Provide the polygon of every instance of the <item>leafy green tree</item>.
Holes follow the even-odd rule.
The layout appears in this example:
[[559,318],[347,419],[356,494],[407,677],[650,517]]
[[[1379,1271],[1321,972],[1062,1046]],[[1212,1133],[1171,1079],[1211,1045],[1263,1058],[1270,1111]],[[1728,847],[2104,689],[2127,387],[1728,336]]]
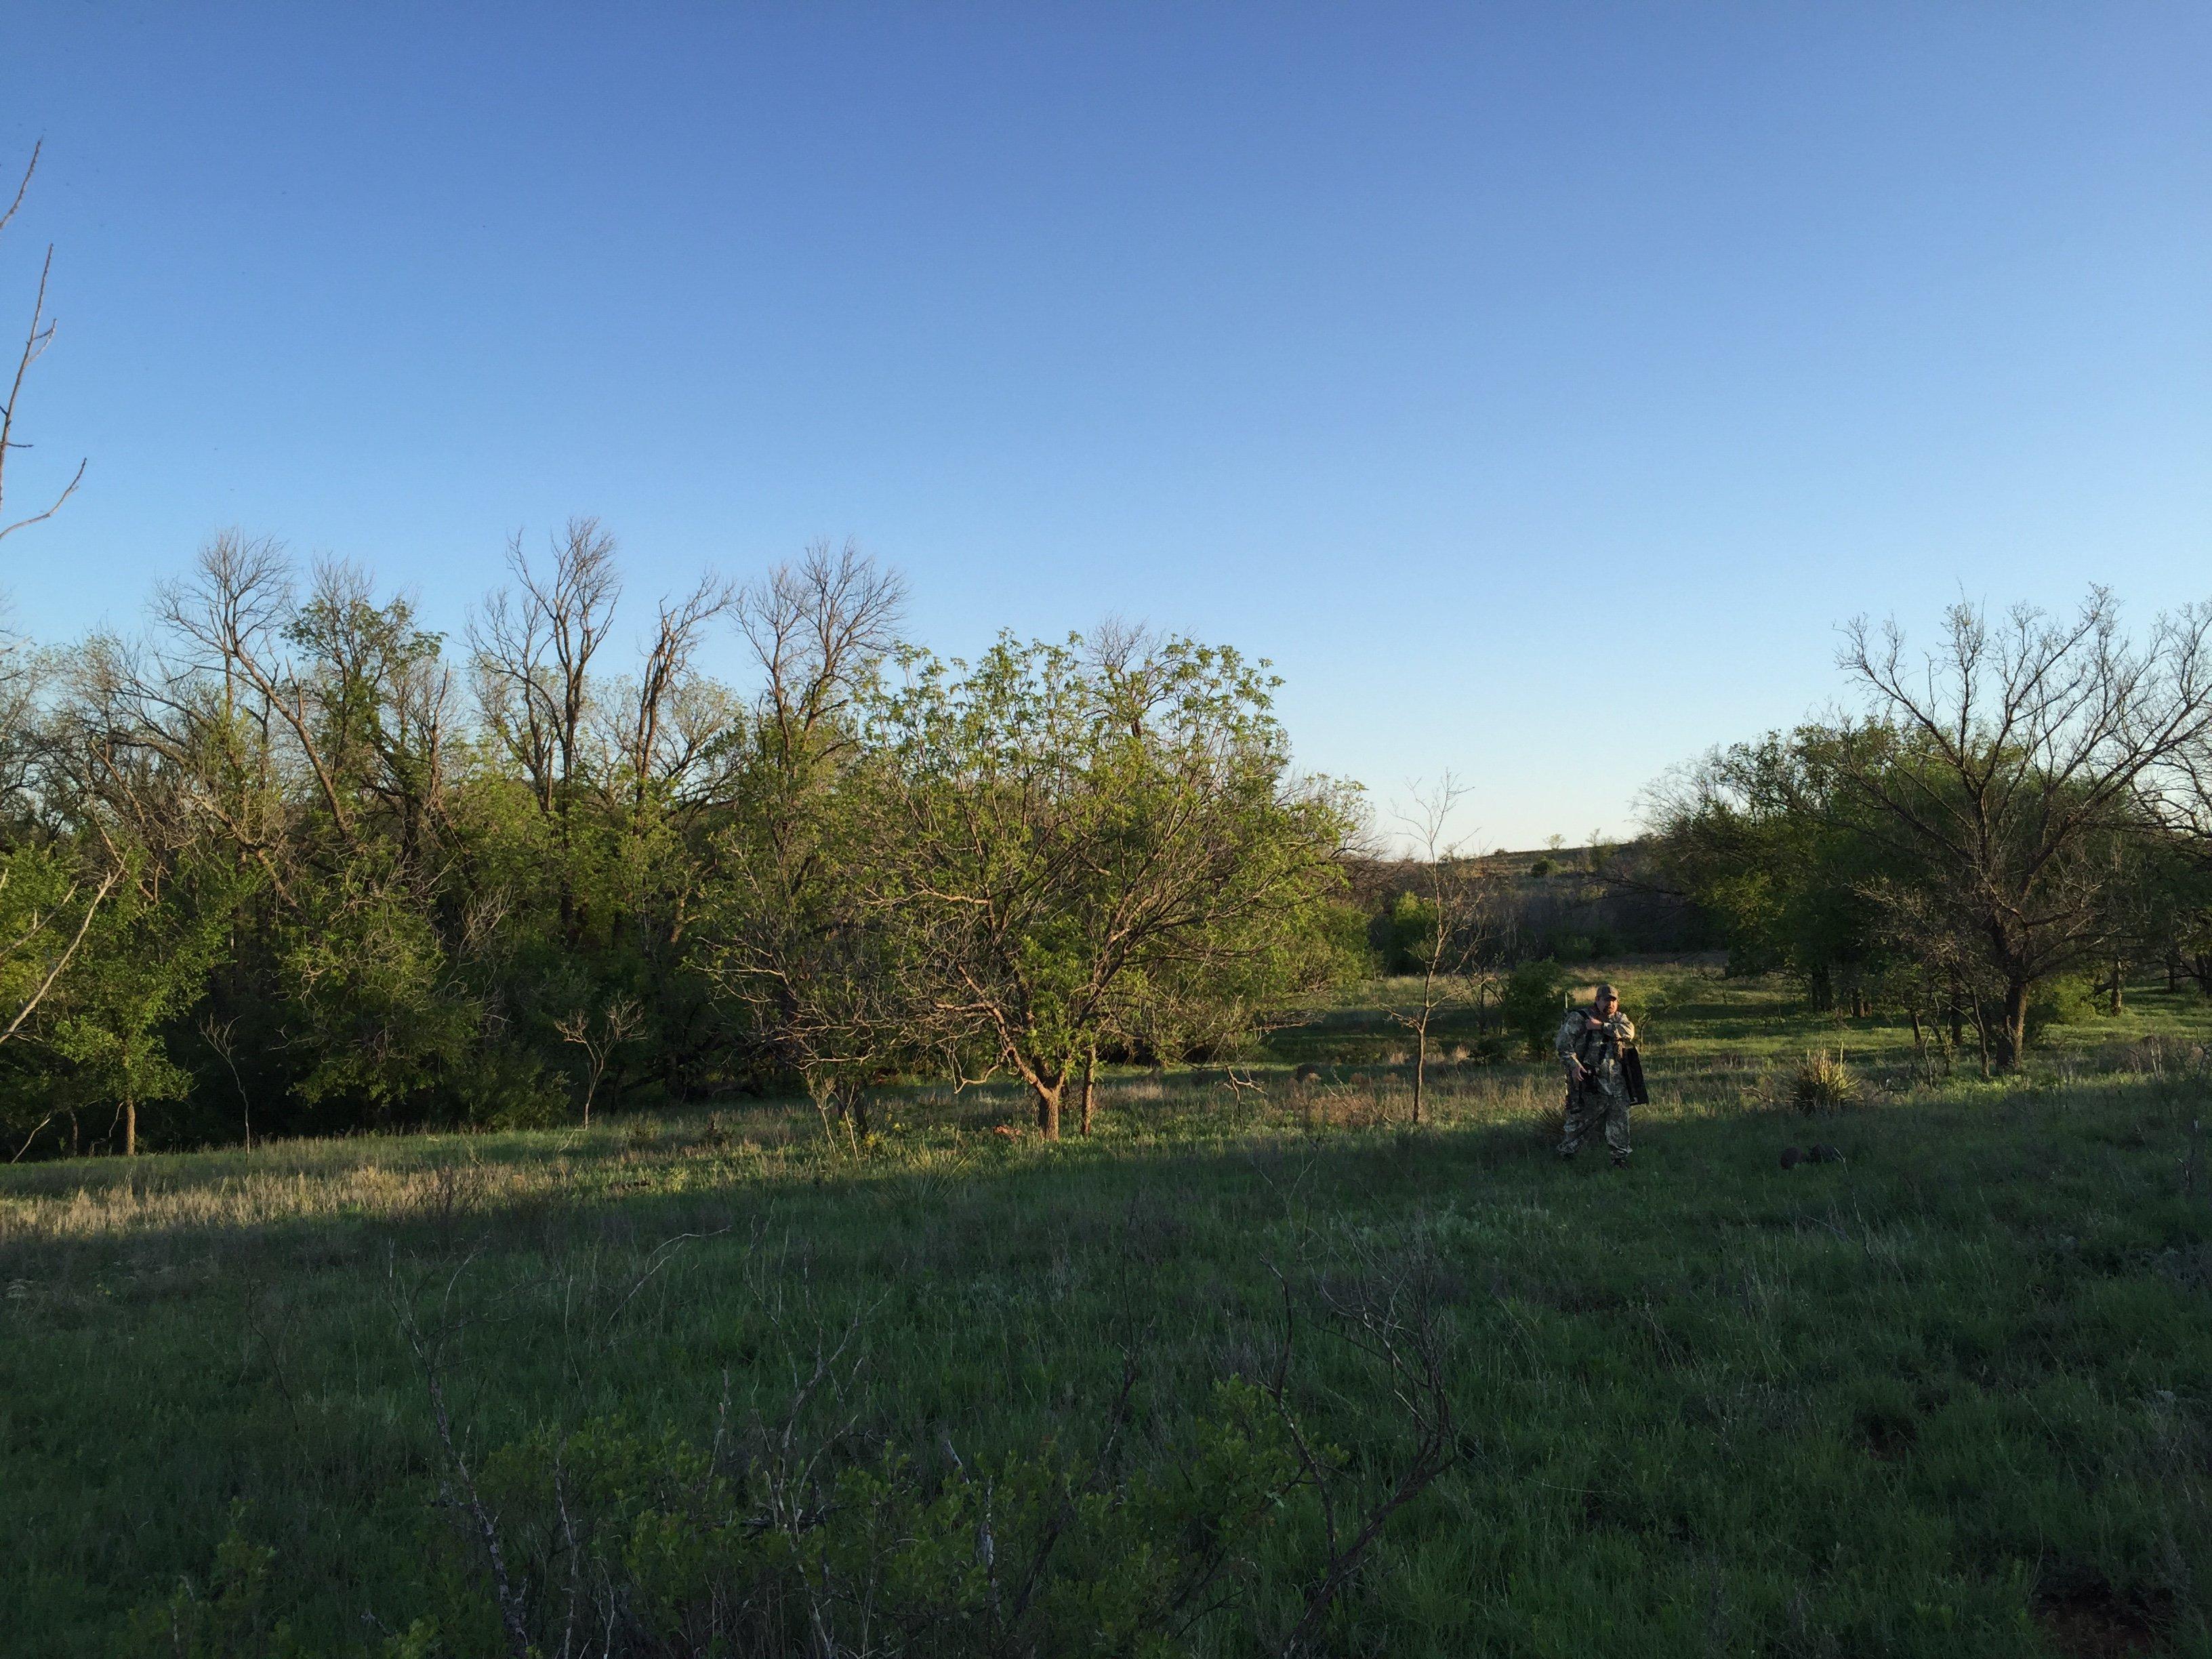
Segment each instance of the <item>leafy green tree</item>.
[[1056,646],[1004,636],[972,666],[909,648],[900,683],[872,689],[862,707],[872,750],[862,770],[872,891],[890,921],[896,970],[915,986],[933,1041],[961,1076],[1006,1069],[1028,1086],[1043,1134],[1057,1139],[1066,1092],[1077,1086],[1085,1127],[1099,1048],[1117,1036],[1159,1036],[1206,1006],[1243,1006],[1314,982],[1329,970],[1330,903],[1343,881],[1338,856],[1352,823],[1345,791],[1291,774],[1287,742],[1272,708],[1273,678],[1231,650],[1109,630]]
[[220,872],[198,871],[198,879],[163,880],[141,866],[117,885],[109,902],[94,914],[82,948],[42,1022],[40,1045],[66,1065],[61,1095],[75,1109],[114,1106],[121,1124],[125,1155],[137,1152],[142,1108],[185,1097],[193,1079],[170,1053],[171,1024],[203,995],[207,975],[222,951],[238,892]]
[[1804,988],[1810,1006],[1827,1010],[1842,997],[1859,1013],[1885,969],[1881,906],[1871,889],[1890,868],[1840,768],[1844,735],[1829,728],[1808,726],[1714,751],[1658,788],[1646,810],[1654,821],[1651,848],[1661,880],[1687,894],[1719,921],[1737,973],[1784,971]]

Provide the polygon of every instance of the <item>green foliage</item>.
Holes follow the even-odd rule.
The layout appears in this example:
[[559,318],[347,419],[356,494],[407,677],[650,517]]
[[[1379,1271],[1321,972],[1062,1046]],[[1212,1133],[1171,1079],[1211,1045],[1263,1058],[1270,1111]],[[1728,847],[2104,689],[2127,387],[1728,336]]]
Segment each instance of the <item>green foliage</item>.
[[[12,658],[0,664],[8,773],[40,780],[0,808],[0,1025],[26,1008],[58,962],[67,969],[0,1054],[9,1141],[62,1124],[39,1150],[79,1146],[115,1106],[131,1146],[141,1105],[161,1140],[400,1124],[528,1125],[593,1097],[603,1106],[797,1082],[864,1133],[865,1096],[901,1076],[1012,1070],[1050,1099],[1109,1054],[1235,1051],[1273,1004],[1364,968],[1342,896],[1349,793],[1292,775],[1265,665],[1195,641],[1107,634],[1059,647],[1003,639],[971,669],[897,646],[897,583],[857,555],[817,553],[741,596],[714,581],[665,605],[635,678],[607,672],[603,653],[620,586],[605,532],[580,521],[556,539],[550,569],[521,554],[469,629],[467,660],[356,569],[325,564],[305,580],[274,544],[220,537],[158,601],[155,649],[103,636],[68,653],[46,690],[26,698]],[[750,702],[692,665],[707,628],[734,612],[764,682]],[[896,648],[907,672],[895,686],[879,671]]]
[[864,823],[850,886],[872,896],[886,929],[892,975],[928,1015],[931,1042],[972,1072],[1005,1069],[1031,1089],[1047,1134],[1056,1133],[1060,1093],[1101,1047],[1119,1042],[1170,1055],[1223,1046],[1271,1002],[1324,984],[1340,969],[1338,855],[1352,824],[1346,792],[1291,775],[1287,738],[1272,711],[1273,678],[1235,652],[1179,639],[1024,643],[1004,635],[972,666],[908,649],[898,683],[872,687],[861,710],[872,754],[857,771]]
[[179,1100],[188,1093],[193,1079],[172,1054],[171,1026],[201,996],[207,975],[224,948],[232,918],[248,883],[231,872],[206,867],[174,872],[167,879],[142,866],[125,872],[90,917],[79,947],[38,1012],[39,1047],[53,1064],[38,1080],[51,1103],[71,1110],[115,1107],[124,1126],[123,1149],[135,1149],[140,1113],[146,1106]]
[[[2205,1160],[2190,1164],[2210,1011],[2193,988],[2131,981],[2126,1014],[2051,1034],[2070,1079],[1912,1084],[1910,1035],[1894,1021],[1856,1022],[1849,1041],[1867,1103],[1820,1132],[1848,1161],[1778,1168],[1803,1121],[1744,1107],[1747,1058],[1786,1068],[1833,1031],[1787,984],[1668,965],[1612,967],[1632,1013],[1662,988],[1674,1003],[1632,1177],[1551,1161],[1530,1123],[1559,1090],[1551,1064],[1456,1073],[1415,1134],[1342,1078],[1218,1109],[1218,1088],[1127,1077],[1090,1143],[1051,1150],[987,1133],[1012,1092],[902,1094],[866,1169],[823,1157],[809,1113],[754,1103],[542,1134],[369,1136],[0,1173],[0,1387],[15,1414],[0,1447],[0,1578],[12,1651],[88,1656],[121,1650],[132,1608],[167,1641],[179,1580],[207,1601],[234,1498],[252,1504],[240,1537],[275,1552],[255,1617],[317,1655],[505,1656],[480,1541],[438,1498],[448,1474],[415,1360],[392,1326],[386,1261],[453,1320],[444,1370],[456,1434],[483,1480],[546,1653],[557,1652],[570,1586],[550,1480],[564,1469],[586,1564],[658,1621],[699,1606],[699,1585],[792,1583],[726,1523],[757,1498],[764,1449],[815,1350],[860,1320],[866,1358],[818,1393],[794,1445],[823,1461],[816,1556],[843,1583],[878,1582],[929,1626],[974,1632],[976,1502],[944,1447],[1012,1506],[996,1559],[1016,1562],[1042,1507],[1069,1495],[1071,1591],[1109,1598],[1025,1613],[1022,1632],[1131,1626],[1111,1550],[1130,1552],[1130,1599],[1205,1540],[1160,1518],[1218,1488],[1199,1429],[1246,1430],[1218,1382],[1267,1376],[1301,1240],[1348,1238],[1384,1261],[1426,1252],[1465,1449],[1435,1486],[1392,1515],[1316,1645],[1336,1652],[1789,1652],[1831,1631],[1839,1649],[1943,1659],[2060,1651],[2089,1608],[2147,1651],[2202,1645],[2212,1562],[2206,1504]],[[1251,1528],[1242,1582],[1172,1649],[1197,1656],[1275,1650],[1322,1555],[1320,1521],[1304,1489]],[[1366,1507],[1386,1498],[1400,1464],[1378,1367],[1322,1345],[1301,1317],[1300,1427]],[[1376,1297],[1369,1257],[1317,1263],[1323,1289],[1353,1308]],[[1108,1453],[1125,1332],[1142,1370],[1124,1431]],[[877,1568],[867,1515],[888,1516]],[[2126,1055],[2156,1034],[2157,1066]],[[709,1477],[727,1499],[691,1507]]]
[[[1179,1626],[1248,1581],[1276,1525],[1311,1510],[1290,1424],[1255,1385],[1230,1378],[1214,1385],[1212,1409],[1185,1426],[1182,1443],[1153,1468],[1111,1467],[1048,1442],[1033,1450],[965,1459],[942,1449],[927,1460],[814,1444],[794,1424],[757,1425],[735,1455],[610,1419],[501,1448],[486,1463],[482,1495],[501,1523],[508,1573],[531,1586],[579,1585],[583,1601],[541,1594],[529,1607],[532,1639],[553,1652],[568,1624],[612,1635],[620,1650],[785,1654],[830,1641],[840,1650],[861,1650],[871,1627],[902,1632],[900,1651],[915,1656],[1021,1650],[1071,1655],[1170,1654]],[[462,1532],[454,1542],[473,1553],[481,1541]]]
[[283,928],[276,963],[310,1060],[292,1085],[300,1100],[319,1108],[347,1107],[338,1121],[389,1115],[394,1106],[434,1097],[461,1070],[483,1025],[483,1010],[459,979],[428,915],[404,894],[356,869],[305,895],[299,915]]
[[232,1504],[228,1528],[215,1550],[213,1563],[204,1584],[183,1577],[167,1603],[132,1611],[122,1642],[122,1653],[149,1659],[304,1659],[313,1650],[294,1640],[289,1625],[272,1613],[272,1577],[277,1559],[274,1548],[253,1542],[246,1534],[249,1507],[242,1501]]
[[1840,760],[1844,735],[1808,726],[1715,751],[1661,802],[1658,848],[1662,869],[1722,923],[1734,972],[1755,973],[1780,969],[1805,985],[1814,1009],[1832,1007],[1837,996],[1880,974],[1886,951],[1870,887],[1890,871],[1883,842],[1869,831],[1867,813],[1844,782]]
[[[23,942],[0,959],[0,1025],[12,1022],[51,986],[58,971],[73,960],[95,903],[106,902],[96,882],[88,882],[64,848],[34,844],[0,854],[0,940]],[[0,1087],[0,1128],[27,1133],[53,1109],[35,1059],[17,1043],[0,1048],[0,1076],[7,1076],[14,1086]]]
[[1789,1102],[1799,1109],[1808,1113],[1834,1109],[1857,1103],[1863,1096],[1863,1085],[1840,1053],[1815,1048],[1804,1054],[1788,1079]]
[[1564,1013],[1563,997],[1568,981],[1566,973],[1556,961],[1547,959],[1521,963],[1509,974],[1500,993],[1499,1004],[1505,1026],[1518,1037],[1529,1056],[1540,1057],[1551,1054]]
[[1419,894],[1408,891],[1399,895],[1389,911],[1389,951],[1386,972],[1407,973],[1419,972],[1437,937],[1436,910],[1433,904]]
[[2041,982],[2027,1002],[2026,1029],[2032,1042],[2041,1042],[2053,1026],[2092,1024],[2105,1012],[2089,975],[2074,973],[2054,976]]

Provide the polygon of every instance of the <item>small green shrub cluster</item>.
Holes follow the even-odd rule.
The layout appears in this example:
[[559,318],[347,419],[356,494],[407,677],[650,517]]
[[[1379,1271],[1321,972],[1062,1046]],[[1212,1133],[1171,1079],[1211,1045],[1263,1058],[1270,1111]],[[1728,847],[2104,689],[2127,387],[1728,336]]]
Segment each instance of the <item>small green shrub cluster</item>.
[[1522,963],[1508,975],[1499,998],[1506,1028],[1518,1036],[1532,1058],[1550,1053],[1562,1018],[1562,999],[1568,978],[1558,962],[1547,959]]
[[[568,1435],[541,1434],[503,1448],[487,1461],[480,1493],[487,1512],[500,1516],[507,1610],[538,1652],[567,1652],[586,1632],[595,1651],[765,1656],[875,1651],[891,1632],[902,1654],[1164,1655],[1181,1650],[1174,1636],[1249,1581],[1259,1551],[1285,1517],[1298,1513],[1303,1471],[1289,1425],[1255,1384],[1227,1379],[1176,1455],[1158,1469],[1117,1468],[1113,1456],[1079,1457],[1048,1442],[1030,1453],[963,1462],[947,1440],[927,1460],[890,1453],[838,1462],[833,1447],[768,1430],[741,1448],[707,1447],[603,1419]],[[438,1622],[456,1633],[489,1618],[486,1598],[465,1586]],[[461,1538],[433,1549],[482,1551],[464,1514]]]
[[1825,1049],[1814,1049],[1803,1056],[1787,1081],[1789,1103],[1805,1112],[1836,1109],[1858,1103],[1864,1092],[1861,1080],[1844,1060],[1840,1050],[1832,1053]]
[[2081,975],[2068,975],[2044,981],[2028,1000],[2026,1012],[2026,1030],[2031,1042],[2040,1042],[2053,1026],[2088,1024],[2102,1012],[2089,977]]

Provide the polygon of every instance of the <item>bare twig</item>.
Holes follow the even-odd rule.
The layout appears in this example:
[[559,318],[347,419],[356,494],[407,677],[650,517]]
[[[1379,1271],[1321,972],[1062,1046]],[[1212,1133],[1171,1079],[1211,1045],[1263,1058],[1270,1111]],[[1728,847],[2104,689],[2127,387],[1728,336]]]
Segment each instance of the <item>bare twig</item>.
[[1289,1402],[1296,1328],[1296,1302],[1288,1279],[1273,1268],[1281,1292],[1283,1332],[1273,1374],[1263,1386],[1320,1507],[1328,1559],[1307,1591],[1304,1610],[1276,1648],[1284,1659],[1311,1650],[1325,1617],[1394,1515],[1423,1492],[1458,1460],[1459,1444],[1428,1286],[1431,1273],[1427,1261],[1382,1263],[1370,1249],[1361,1253],[1369,1283],[1380,1280],[1381,1291],[1347,1297],[1321,1285],[1316,1295],[1334,1334],[1381,1363],[1413,1437],[1412,1449],[1389,1492],[1352,1516],[1344,1514],[1339,1491],[1343,1475],[1316,1450]]
[[[0,499],[4,499],[7,461],[10,452],[32,447],[13,435],[23,384],[30,370],[51,343],[57,325],[46,316],[46,303],[54,249],[49,245],[41,266],[31,318],[6,398],[0,404]],[[88,461],[81,461],[74,475],[53,501],[42,511],[12,523],[0,523],[0,540],[15,532],[52,518],[75,492],[82,480]],[[17,189],[5,213],[0,213],[0,231],[3,231],[22,204],[42,152],[42,140],[35,145]]]

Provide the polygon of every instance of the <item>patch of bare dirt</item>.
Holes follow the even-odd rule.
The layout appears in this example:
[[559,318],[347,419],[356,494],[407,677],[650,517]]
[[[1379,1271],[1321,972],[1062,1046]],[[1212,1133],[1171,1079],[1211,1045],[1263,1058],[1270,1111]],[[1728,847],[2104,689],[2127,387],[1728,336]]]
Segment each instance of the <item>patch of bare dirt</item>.
[[2071,1659],[2114,1659],[2159,1651],[2162,1609],[2146,1607],[2119,1595],[2102,1583],[2087,1583],[2038,1598],[2036,1620],[2053,1647]]

